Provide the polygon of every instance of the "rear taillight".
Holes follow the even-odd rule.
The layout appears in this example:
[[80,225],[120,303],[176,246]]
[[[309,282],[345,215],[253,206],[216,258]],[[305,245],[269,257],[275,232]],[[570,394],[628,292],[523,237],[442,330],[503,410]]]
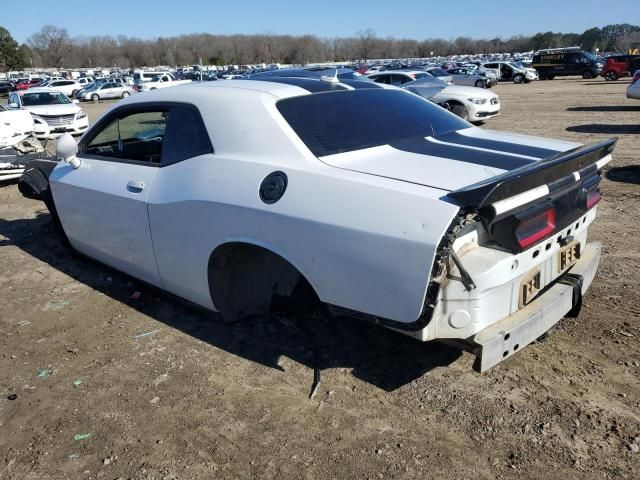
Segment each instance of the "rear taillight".
[[597,185],[596,185],[587,190],[586,197],[586,209],[590,209],[594,206],[601,200],[602,196]]
[[594,206],[601,200],[602,196],[599,188],[600,176],[593,176],[593,177],[585,179],[583,186],[583,197],[585,200],[585,206],[587,210],[591,209]]
[[547,237],[555,231],[556,223],[556,213],[552,205],[542,209],[528,210],[516,215],[516,225],[514,233],[517,242],[521,249],[525,249]]

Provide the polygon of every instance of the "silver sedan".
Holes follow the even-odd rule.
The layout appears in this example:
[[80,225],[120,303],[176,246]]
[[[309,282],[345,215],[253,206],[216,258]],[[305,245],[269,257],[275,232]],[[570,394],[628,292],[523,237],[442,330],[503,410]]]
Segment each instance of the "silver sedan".
[[107,83],[97,84],[91,88],[82,91],[78,96],[80,100],[91,101],[95,102],[106,99],[121,98],[125,98],[134,93],[134,90],[128,85],[122,83],[108,82]]
[[452,77],[452,81],[455,85],[472,86],[482,88],[491,88],[492,82],[487,77],[469,69],[463,68],[455,68],[447,70],[447,73]]

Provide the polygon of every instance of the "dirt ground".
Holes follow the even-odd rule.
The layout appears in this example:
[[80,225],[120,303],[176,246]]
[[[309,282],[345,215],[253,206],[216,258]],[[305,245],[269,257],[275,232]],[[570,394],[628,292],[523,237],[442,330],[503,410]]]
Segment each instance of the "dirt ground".
[[[640,478],[640,289],[640,216],[640,102],[625,99],[626,82],[569,79],[523,85],[504,84],[493,89],[502,97],[503,115],[486,123],[488,128],[587,142],[619,135],[620,140],[602,186],[605,197],[589,236],[604,243],[601,267],[577,320],[564,320],[543,343],[534,343],[487,373],[474,373],[472,356],[437,343],[422,344],[382,328],[352,320],[317,320],[315,327],[323,367],[321,387],[313,401],[308,398],[313,375],[313,359],[303,335],[287,325],[267,320],[231,326],[139,284],[130,278],[73,254],[57,239],[44,204],[21,197],[15,185],[0,188],[0,479],[58,479],[371,478],[532,478]],[[107,103],[85,106],[92,119]]]

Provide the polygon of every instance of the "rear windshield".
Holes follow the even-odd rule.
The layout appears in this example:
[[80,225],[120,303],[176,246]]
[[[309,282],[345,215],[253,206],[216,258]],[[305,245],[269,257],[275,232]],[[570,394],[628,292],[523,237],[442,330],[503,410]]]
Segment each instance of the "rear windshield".
[[399,140],[439,135],[470,127],[468,123],[449,113],[442,108],[418,96],[401,90],[381,89],[363,89],[352,91],[343,91],[320,93],[281,100],[277,103],[277,108],[292,128],[313,154],[319,157],[390,144]]

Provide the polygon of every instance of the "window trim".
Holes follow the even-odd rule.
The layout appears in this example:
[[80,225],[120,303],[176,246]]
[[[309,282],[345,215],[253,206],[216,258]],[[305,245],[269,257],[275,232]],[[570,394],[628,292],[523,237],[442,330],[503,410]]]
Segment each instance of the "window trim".
[[115,158],[100,155],[86,154],[86,146],[107,126],[116,118],[127,116],[137,113],[143,113],[151,111],[171,110],[171,108],[178,107],[186,108],[195,112],[198,116],[206,133],[210,148],[209,154],[215,153],[209,132],[199,110],[194,104],[183,102],[142,102],[129,105],[125,105],[117,108],[104,117],[85,133],[78,144],[78,155],[85,158],[97,160],[159,168],[171,165],[187,160],[185,159],[168,162],[163,161],[161,156],[161,161],[157,163],[145,161]]

